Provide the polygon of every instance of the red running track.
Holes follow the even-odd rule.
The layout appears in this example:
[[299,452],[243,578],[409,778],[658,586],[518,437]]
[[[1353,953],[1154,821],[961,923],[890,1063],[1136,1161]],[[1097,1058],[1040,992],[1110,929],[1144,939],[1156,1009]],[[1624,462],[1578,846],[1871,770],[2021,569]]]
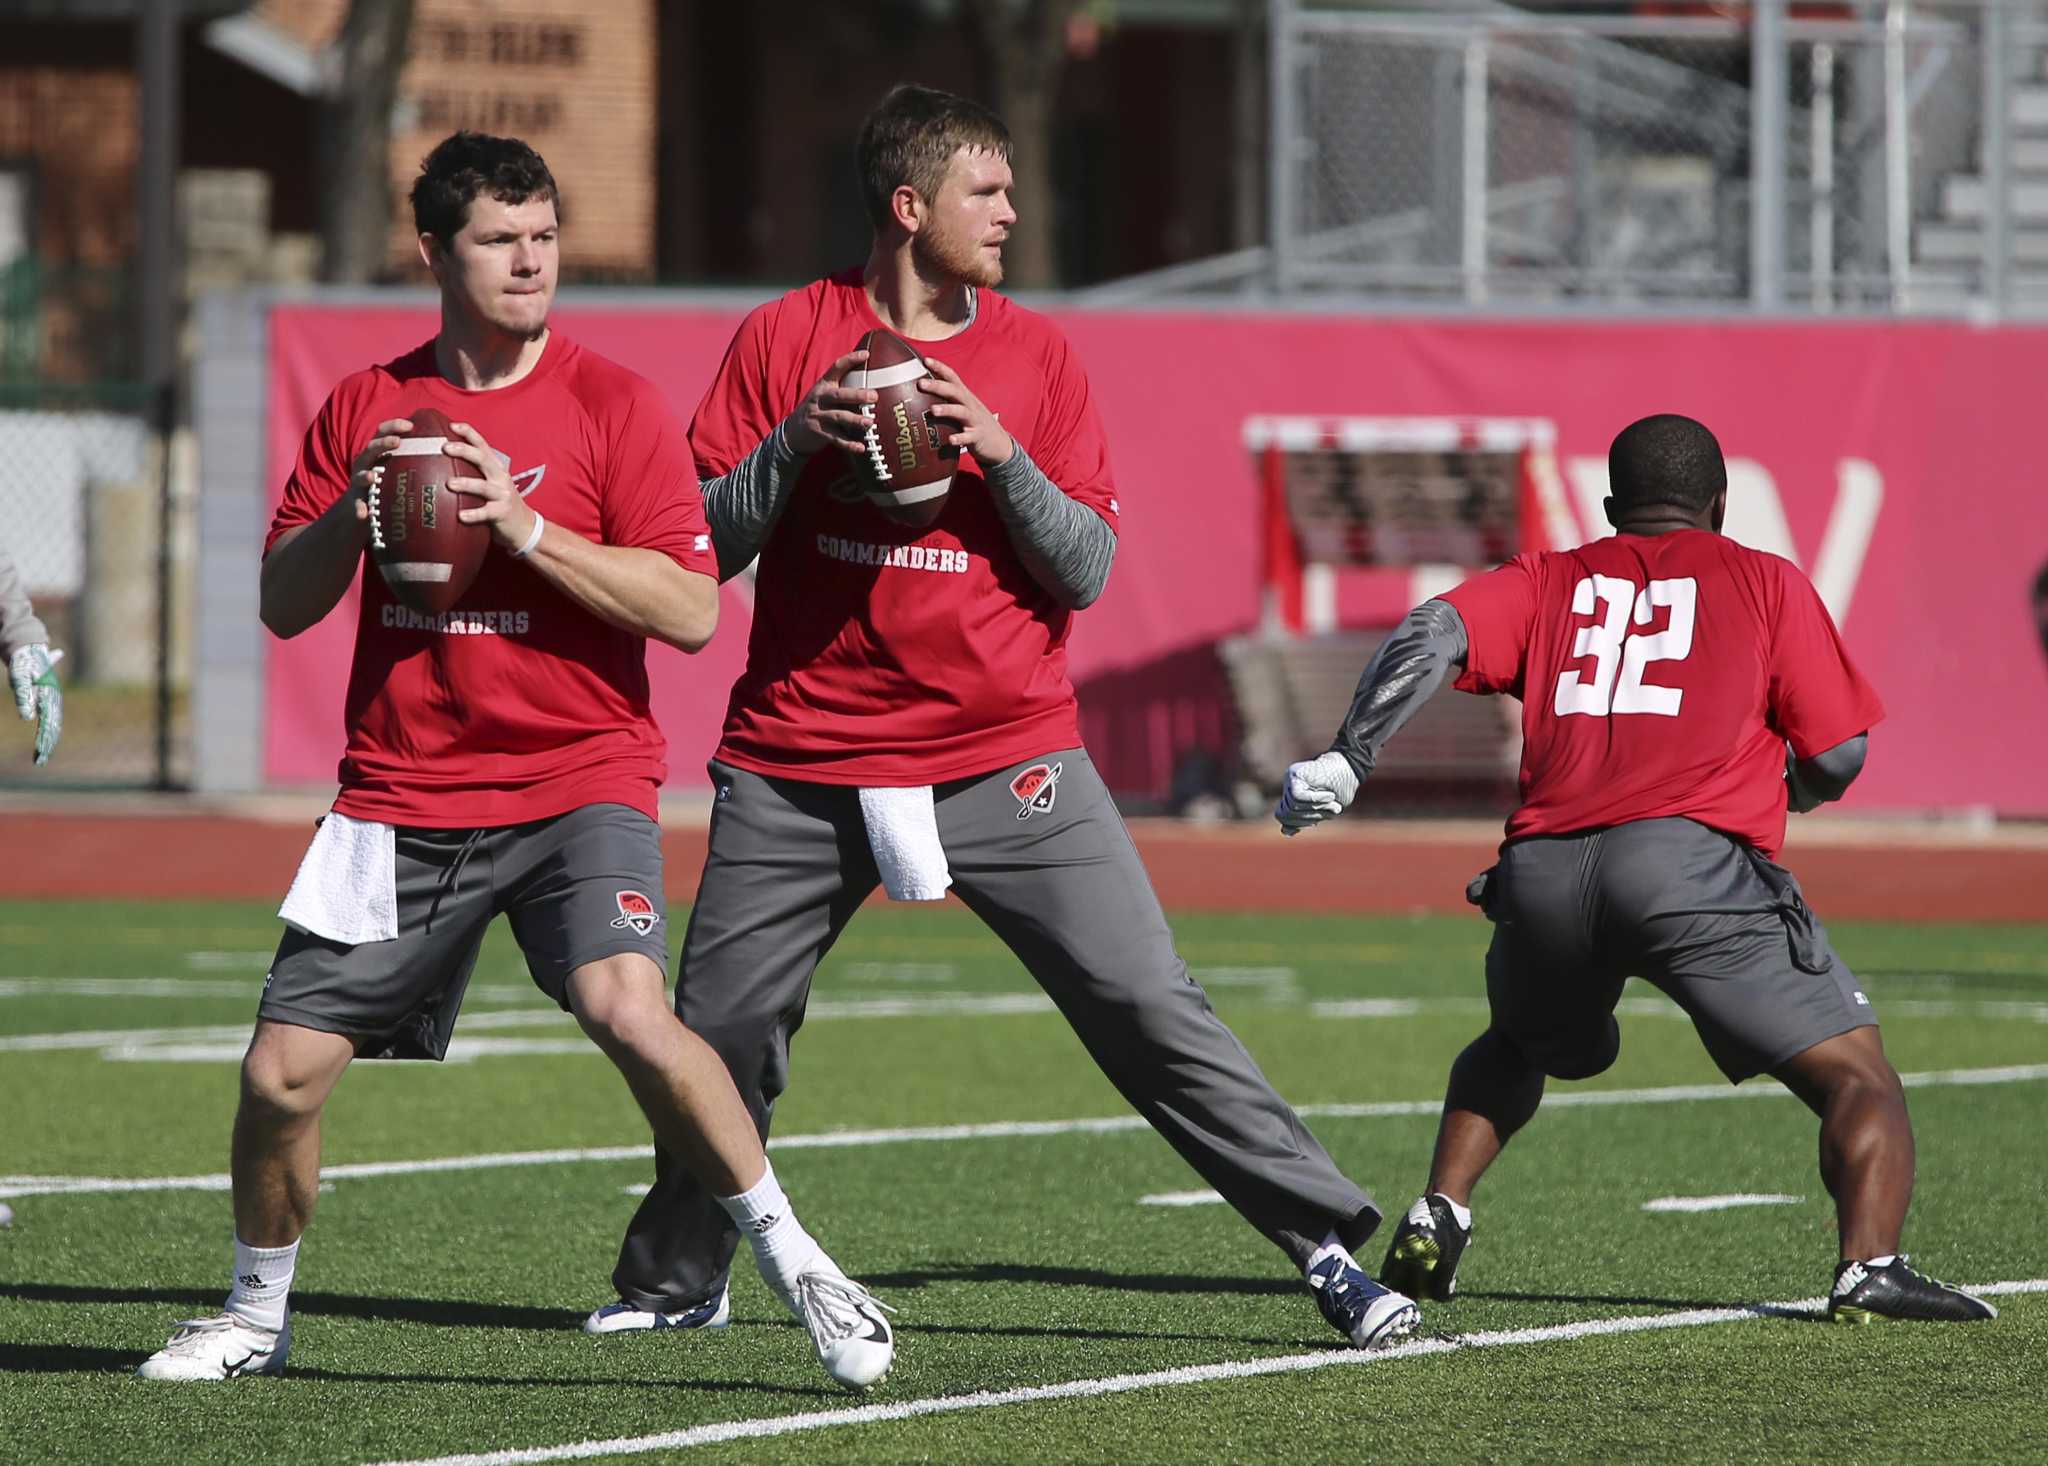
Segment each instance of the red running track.
[[[1287,840],[1265,825],[1190,826],[1170,821],[1135,821],[1131,827],[1166,908],[1187,911],[1461,912],[1466,879],[1491,862],[1495,841],[1471,827],[1360,824]],[[311,835],[311,820],[270,821],[203,813],[141,815],[10,812],[0,817],[10,861],[0,875],[0,897],[16,899],[280,899]],[[1843,843],[1838,835],[1828,843],[1795,845],[1787,857],[1817,911],[1830,919],[2048,921],[2048,843],[1916,837],[1905,843]],[[664,830],[669,897],[680,902],[692,896],[704,853],[705,830],[691,827]]]

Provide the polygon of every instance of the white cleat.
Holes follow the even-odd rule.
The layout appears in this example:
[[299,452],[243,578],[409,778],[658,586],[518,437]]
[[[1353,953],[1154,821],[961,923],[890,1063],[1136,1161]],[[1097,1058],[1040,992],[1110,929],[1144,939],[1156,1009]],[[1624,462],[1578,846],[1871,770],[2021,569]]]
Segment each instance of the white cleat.
[[797,1278],[795,1311],[809,1332],[819,1360],[833,1380],[849,1390],[863,1391],[883,1380],[893,1364],[893,1333],[884,1315],[890,1309],[864,1287],[844,1276],[827,1260]]
[[142,1379],[173,1381],[209,1381],[283,1372],[290,1341],[290,1319],[277,1332],[258,1328],[225,1311],[210,1318],[190,1320],[181,1323],[164,1348],[152,1355],[135,1372]]

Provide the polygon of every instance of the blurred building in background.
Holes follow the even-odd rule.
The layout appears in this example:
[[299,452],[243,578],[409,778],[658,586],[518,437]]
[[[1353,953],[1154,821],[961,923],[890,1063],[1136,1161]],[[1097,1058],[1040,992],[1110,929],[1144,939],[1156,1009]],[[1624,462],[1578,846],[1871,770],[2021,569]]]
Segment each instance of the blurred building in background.
[[[1265,306],[1286,312],[1496,314],[1642,319],[1688,315],[2026,320],[2048,311],[2048,3],[2018,0],[956,0],[0,0],[0,529],[64,646],[77,706],[61,763],[34,778],[177,785],[192,778],[186,692],[199,635],[195,537],[204,471],[193,422],[194,302],[205,292],[422,284],[404,194],[424,152],[457,127],[521,135],[545,154],[564,188],[565,276],[593,304],[600,286],[727,287],[758,297],[861,258],[869,239],[851,160],[857,122],[892,83],[919,80],[988,101],[1013,129],[1019,217],[1007,254],[1010,288],[1056,292],[1069,308]],[[1258,518],[1259,480],[1243,472],[1247,526],[1277,543],[1287,516]],[[29,778],[26,750],[0,743],[0,784]],[[1326,575],[1309,565],[1307,605],[1327,606]],[[1341,401],[1342,414],[1384,415],[1385,403]],[[1274,400],[1258,411],[1327,411],[1314,403]]]

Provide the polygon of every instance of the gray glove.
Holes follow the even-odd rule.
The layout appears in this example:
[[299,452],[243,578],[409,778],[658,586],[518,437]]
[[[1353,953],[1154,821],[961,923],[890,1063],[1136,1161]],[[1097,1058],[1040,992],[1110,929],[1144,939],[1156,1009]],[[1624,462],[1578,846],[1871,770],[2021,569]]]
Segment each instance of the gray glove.
[[54,666],[64,655],[62,651],[52,651],[46,644],[34,643],[16,649],[9,660],[9,678],[20,719],[37,723],[34,747],[34,763],[39,766],[48,762],[62,732],[62,694]]

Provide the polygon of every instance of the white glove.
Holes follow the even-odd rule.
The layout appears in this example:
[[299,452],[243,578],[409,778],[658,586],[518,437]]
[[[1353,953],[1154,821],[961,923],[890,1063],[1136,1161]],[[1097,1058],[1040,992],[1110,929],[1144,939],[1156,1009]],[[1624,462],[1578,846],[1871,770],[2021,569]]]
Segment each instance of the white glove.
[[1286,834],[1292,836],[1343,811],[1356,796],[1360,782],[1350,763],[1342,754],[1332,751],[1311,760],[1290,765],[1283,784],[1283,792],[1273,814]]
[[47,763],[62,732],[62,705],[61,690],[54,668],[63,655],[61,651],[53,652],[46,644],[36,643],[16,648],[9,660],[9,678],[20,719],[38,723],[34,747],[34,763],[40,766]]

